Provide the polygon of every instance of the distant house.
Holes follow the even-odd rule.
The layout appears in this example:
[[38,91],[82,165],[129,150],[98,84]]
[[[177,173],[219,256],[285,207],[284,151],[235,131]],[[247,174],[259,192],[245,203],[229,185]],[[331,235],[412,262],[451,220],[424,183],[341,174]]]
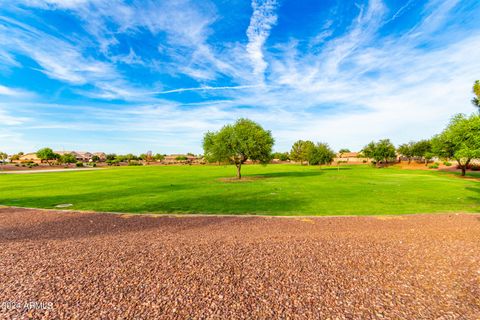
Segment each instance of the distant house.
[[98,156],[100,160],[100,161],[104,162],[102,161],[106,161],[106,154],[103,152],[95,152],[94,151],[93,156]]
[[56,151],[54,152],[60,155],[71,154],[75,157],[77,161],[82,162],[88,162],[92,160],[93,154],[89,152],[77,151]]
[[93,154],[89,152],[78,151],[74,151],[76,152],[73,152],[74,156],[76,157],[77,161],[87,162],[92,160]]
[[13,163],[25,163],[30,162],[39,164],[42,163],[42,160],[37,157],[36,153],[28,153],[21,156],[20,156],[18,160],[12,160]]

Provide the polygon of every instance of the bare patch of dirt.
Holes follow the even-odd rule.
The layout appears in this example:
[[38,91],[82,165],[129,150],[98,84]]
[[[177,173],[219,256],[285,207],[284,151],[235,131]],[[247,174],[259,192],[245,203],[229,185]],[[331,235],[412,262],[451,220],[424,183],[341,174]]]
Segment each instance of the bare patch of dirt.
[[259,180],[264,179],[267,177],[259,176],[248,176],[244,177],[241,177],[243,178],[239,179],[235,177],[228,177],[220,178],[217,180],[223,182],[228,183],[239,183],[256,181]]

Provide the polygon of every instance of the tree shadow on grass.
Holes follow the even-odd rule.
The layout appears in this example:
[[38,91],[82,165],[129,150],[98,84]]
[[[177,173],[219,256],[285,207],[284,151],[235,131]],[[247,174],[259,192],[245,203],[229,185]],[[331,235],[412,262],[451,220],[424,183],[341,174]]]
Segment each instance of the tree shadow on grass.
[[275,172],[260,174],[250,174],[244,176],[248,177],[256,177],[265,178],[286,177],[305,177],[318,176],[323,174],[322,170],[325,170],[323,169],[318,169],[320,170],[312,171],[299,171],[279,172]]
[[[0,205],[46,208],[49,209],[55,209],[55,206],[63,204],[71,204],[75,205],[84,202],[99,202],[107,200],[124,198],[139,195],[145,196],[150,195],[155,195],[159,193],[166,194],[173,192],[187,190],[192,188],[184,184],[168,184],[170,185],[153,186],[149,187],[147,191],[140,189],[130,187],[126,187],[122,189],[118,189],[110,191],[104,190],[105,191],[88,192],[72,194],[64,194],[40,196],[28,196],[9,198],[0,198]],[[94,190],[96,186],[91,186],[92,190]]]
[[468,191],[471,191],[476,193],[479,194],[479,196],[468,196],[467,199],[476,201],[479,205],[480,204],[480,187],[468,187],[464,188]]
[[[229,219],[220,219],[216,217],[200,217],[193,219],[179,219],[172,217],[154,217],[138,215],[129,215],[128,219],[123,218],[122,215],[94,213],[62,212],[45,212],[37,212],[28,210],[19,214],[17,226],[4,228],[0,225],[0,242],[55,240],[77,239],[102,235],[116,235],[131,232],[139,232],[157,228],[165,232],[180,232],[190,230],[194,228],[203,228],[214,225],[229,223]],[[213,194],[199,196],[195,194],[184,194],[180,197],[174,197],[167,200],[155,199],[149,202],[128,203],[128,198],[123,201],[121,196],[115,195],[120,204],[125,202],[125,207],[118,211],[127,213],[132,212],[140,213],[205,214],[239,215],[252,214],[270,214],[292,212],[298,211],[304,201],[296,199],[277,199],[274,193],[237,192],[233,194]],[[68,203],[94,202],[99,197],[99,193],[92,193],[69,196],[63,196],[28,198],[28,203],[40,202],[47,203],[57,203],[61,201]],[[45,222],[29,224],[23,223],[23,216],[28,221],[28,215],[37,215],[45,215]],[[4,212],[10,210],[19,210],[21,209],[0,209],[0,215]],[[129,198],[133,194],[128,194]]]
[[258,193],[257,191],[245,192],[236,191],[235,193],[221,194],[196,195],[179,198],[170,199],[161,202],[146,204],[142,206],[142,212],[159,212],[172,213],[207,214],[244,215],[267,214],[294,212],[300,208],[306,201],[296,198],[290,198],[288,199],[278,198],[276,192],[270,192]]
[[329,171],[337,171],[352,170],[352,168],[348,167],[325,167],[320,170]]

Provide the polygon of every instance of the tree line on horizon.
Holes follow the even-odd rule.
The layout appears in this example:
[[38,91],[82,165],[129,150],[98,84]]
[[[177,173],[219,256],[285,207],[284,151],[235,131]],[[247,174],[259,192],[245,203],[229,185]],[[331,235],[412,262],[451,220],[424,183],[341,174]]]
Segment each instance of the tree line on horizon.
[[[336,155],[326,142],[314,142],[307,140],[298,140],[292,146],[290,152],[271,152],[275,141],[270,131],[264,129],[257,123],[248,119],[240,118],[233,124],[226,125],[216,132],[207,132],[203,139],[204,159],[209,162],[228,163],[234,164],[237,169],[237,178],[241,180],[241,166],[248,160],[253,160],[265,164],[275,158],[283,161],[290,160],[311,165],[318,165],[331,164]],[[480,114],[474,114],[467,116],[463,114],[456,114],[444,130],[431,138],[402,144],[397,149],[389,139],[383,139],[376,142],[372,141],[363,148],[359,157],[373,159],[372,164],[386,164],[395,160],[398,154],[406,158],[409,162],[415,158],[421,158],[426,164],[434,157],[456,161],[463,177],[472,159],[480,158]],[[106,154],[106,162],[111,166],[125,161],[130,162],[138,160],[151,161],[159,161],[164,159],[165,155],[161,154],[142,154],[138,156],[131,154],[124,155]],[[58,163],[69,164],[78,162],[73,154],[59,155],[50,148],[42,148],[36,152],[37,157],[49,164]],[[480,110],[480,81],[476,80],[472,90],[474,94],[471,103]],[[4,163],[8,157],[7,153],[0,152],[0,163]],[[95,154],[91,159],[95,163],[101,159]],[[339,154],[351,151],[347,149],[340,149]],[[12,160],[20,157],[21,153],[12,156]]]
[[[274,141],[270,131],[264,129],[257,123],[248,119],[241,118],[231,125],[227,125],[216,132],[207,132],[204,137],[203,144],[205,159],[210,162],[228,162],[234,164],[237,169],[237,178],[241,180],[241,166],[248,160],[255,160],[265,164],[269,162],[276,156],[281,160],[292,160],[313,165],[332,164],[335,154],[327,143],[298,140],[292,146],[290,153],[272,153]],[[362,156],[372,159],[373,164],[390,162],[397,157],[397,153],[407,158],[409,162],[415,157],[421,157],[426,163],[435,156],[445,159],[455,159],[464,176],[471,159],[480,158],[480,115],[476,114],[469,116],[458,114],[453,117],[447,127],[440,133],[428,139],[402,144],[397,149],[389,139],[369,142],[361,151]],[[474,106],[480,109],[480,81],[476,80],[473,86],[473,92],[475,96],[471,101]],[[350,151],[343,148],[340,153]]]

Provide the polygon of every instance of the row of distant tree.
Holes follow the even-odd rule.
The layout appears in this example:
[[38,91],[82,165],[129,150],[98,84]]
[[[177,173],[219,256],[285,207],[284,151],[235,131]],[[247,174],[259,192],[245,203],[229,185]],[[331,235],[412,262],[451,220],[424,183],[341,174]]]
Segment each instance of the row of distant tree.
[[[101,158],[97,155],[93,155],[90,162],[96,163],[104,161],[108,164],[113,165],[124,162],[141,161],[152,162],[165,160],[166,154],[153,154],[149,152],[137,155],[131,153],[123,155],[114,153],[108,154],[103,158]],[[79,162],[78,161],[73,153],[66,153],[61,155],[55,152],[50,148],[46,147],[38,150],[35,154],[41,161],[50,165],[57,164],[70,164]],[[19,160],[24,155],[23,151],[11,156],[9,160]],[[188,159],[187,156],[196,156],[192,153],[187,153],[185,156],[180,155],[174,159],[179,161]],[[0,151],[0,163],[8,158],[8,154]]]
[[[371,142],[365,146],[357,157],[373,159],[373,163],[388,163],[397,160],[398,156],[405,158],[409,163],[414,159],[425,161],[426,163],[435,157],[448,160],[455,160],[462,171],[463,176],[472,159],[480,159],[480,115],[476,114],[469,116],[458,114],[452,118],[449,124],[441,133],[434,136],[430,139],[426,139],[418,141],[413,141],[403,144],[396,148],[389,139],[385,139]],[[326,143],[317,143],[316,146],[313,142],[299,140],[293,145],[290,153],[275,153],[274,156],[281,160],[291,160],[303,162],[310,164],[327,164],[333,161],[335,154]],[[349,149],[342,149],[339,153],[349,152]]]
[[[420,159],[427,162],[435,156],[432,150],[432,145],[430,140],[421,140],[415,143],[414,141],[400,145],[397,149],[389,139],[384,139],[377,142],[373,141],[364,147],[359,154],[356,155],[357,158],[372,158],[374,163],[386,163],[397,160],[397,156],[401,156],[407,159],[409,163],[414,159]],[[276,152],[272,154],[272,158],[284,161],[291,160],[312,165],[323,164],[328,164],[332,163],[336,155],[334,151],[325,143],[319,143],[315,144],[311,141],[298,140],[293,145],[290,152]],[[340,149],[338,152],[339,157],[340,155],[352,152],[348,149]]]
[[112,165],[118,164],[124,162],[140,161],[144,161],[151,162],[164,160],[164,159],[166,155],[164,154],[157,153],[157,154],[146,153],[138,155],[138,156],[130,153],[125,155],[118,155],[113,153],[111,154],[107,154],[105,158],[107,159],[105,160],[107,164]]
[[[225,126],[217,132],[207,132],[204,137],[203,144],[205,159],[210,162],[229,162],[237,166],[237,177],[241,179],[241,166],[249,159],[258,161],[262,163],[268,163],[274,156],[281,160],[292,160],[310,164],[327,164],[332,162],[335,156],[334,151],[325,143],[316,143],[300,140],[294,143],[289,153],[280,153],[272,154],[272,149],[274,142],[271,132],[262,128],[259,124],[247,119],[239,119],[234,124]],[[413,157],[423,158],[426,162],[433,157],[456,160],[464,176],[467,166],[473,158],[480,158],[480,117],[477,113],[470,117],[460,114],[453,117],[450,123],[442,132],[431,139],[403,144],[397,150],[388,138],[376,142],[372,141],[361,150],[363,157],[374,159],[374,163],[387,163],[397,157],[397,152],[411,161]],[[473,86],[473,92],[475,96],[472,100],[473,105],[480,108],[480,81],[476,81]]]
[[480,114],[474,114],[467,116],[463,114],[458,114],[453,117],[445,129],[440,133],[427,140],[421,140],[417,142],[410,142],[399,146],[397,150],[388,138],[377,142],[372,142],[363,148],[362,152],[365,157],[374,159],[374,161],[387,163],[396,158],[397,154],[406,158],[410,162],[413,158],[422,159],[427,162],[434,157],[447,160],[455,160],[462,171],[462,175],[465,175],[466,170],[472,159],[480,159]]
[[[160,161],[164,159],[166,155],[164,154],[155,154],[147,153],[138,155],[131,154],[119,155],[113,153],[109,154],[106,154],[105,158],[101,158],[97,155],[93,155],[91,158],[91,162],[95,163],[103,161],[107,162],[109,164],[113,164],[122,162],[139,161],[141,160],[146,161]],[[47,163],[51,165],[56,164],[71,164],[79,162],[73,153],[66,153],[61,155],[55,152],[50,148],[46,147],[38,150],[35,154],[42,162]],[[10,160],[19,160],[24,155],[23,151],[18,153],[10,156]],[[0,154],[0,159],[4,159],[7,159],[8,155],[7,154],[2,158],[1,153]]]

